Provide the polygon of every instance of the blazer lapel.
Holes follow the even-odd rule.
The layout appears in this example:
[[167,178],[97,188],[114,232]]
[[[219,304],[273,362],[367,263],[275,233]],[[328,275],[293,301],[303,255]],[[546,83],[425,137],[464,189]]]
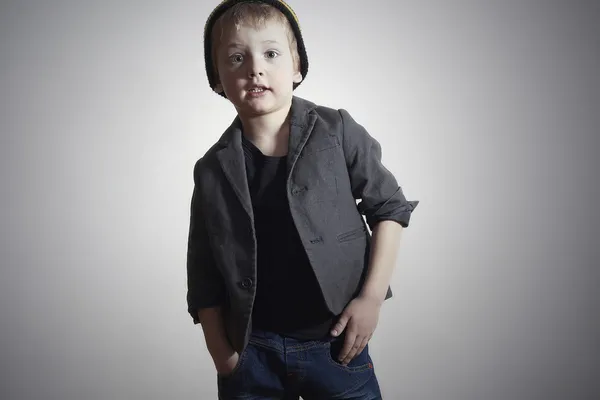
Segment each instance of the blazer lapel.
[[242,133],[239,117],[236,117],[234,121],[222,136],[219,142],[225,146],[217,151],[216,154],[226,177],[241,203],[246,212],[251,216],[253,215],[251,199],[246,174],[246,170],[244,154],[242,147],[241,137]]
[[292,102],[290,121],[290,130],[288,142],[287,169],[288,174],[287,179],[288,186],[296,162],[311,134],[317,117],[315,113],[311,114],[310,111],[316,107],[316,105],[304,99],[294,96]]

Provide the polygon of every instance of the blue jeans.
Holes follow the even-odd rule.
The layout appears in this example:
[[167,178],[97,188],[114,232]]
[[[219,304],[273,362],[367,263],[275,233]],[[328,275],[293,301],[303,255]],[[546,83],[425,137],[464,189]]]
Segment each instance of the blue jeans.
[[337,357],[343,346],[344,337],[317,340],[303,341],[281,336],[272,332],[254,331],[246,348],[241,354],[237,365],[231,373],[225,376],[217,376],[219,400],[236,400],[240,399],[251,400],[298,400],[301,395],[303,400],[341,400],[345,399],[360,400],[378,400],[382,399],[372,360],[368,352],[368,346],[345,366],[339,363]]

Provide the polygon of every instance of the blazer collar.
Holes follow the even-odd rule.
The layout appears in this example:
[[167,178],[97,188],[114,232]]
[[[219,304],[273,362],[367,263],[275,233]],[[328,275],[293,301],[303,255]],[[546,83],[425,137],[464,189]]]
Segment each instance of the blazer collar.
[[[215,153],[229,182],[246,211],[252,216],[252,205],[246,175],[245,160],[242,145],[242,125],[238,115],[217,142],[219,148]],[[287,158],[287,183],[289,184],[291,173],[300,154],[312,131],[316,118],[315,114],[310,112],[317,107],[314,103],[293,95],[290,113],[290,129]]]

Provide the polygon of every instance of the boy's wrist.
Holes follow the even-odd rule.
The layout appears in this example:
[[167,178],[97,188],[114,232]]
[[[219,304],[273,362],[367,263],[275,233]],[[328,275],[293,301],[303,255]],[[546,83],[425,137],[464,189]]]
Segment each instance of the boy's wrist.
[[385,293],[382,295],[372,290],[367,290],[360,291],[359,297],[365,299],[367,299],[373,301],[379,305],[382,305],[385,300]]
[[235,352],[228,339],[225,331],[220,307],[219,308],[206,309],[199,312],[201,323],[205,338],[207,348],[216,365],[221,364],[232,356]]
[[221,367],[227,364],[230,359],[235,356],[236,351],[232,347],[227,341],[224,341],[217,346],[209,347],[209,352],[217,369],[223,368]]

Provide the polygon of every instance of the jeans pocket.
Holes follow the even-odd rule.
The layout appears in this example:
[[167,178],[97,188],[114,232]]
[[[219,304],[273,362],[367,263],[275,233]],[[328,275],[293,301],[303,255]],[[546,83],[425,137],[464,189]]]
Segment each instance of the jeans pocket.
[[367,346],[346,365],[342,365],[338,359],[344,340],[337,339],[320,348],[312,360],[314,364],[311,376],[306,379],[307,386],[315,393],[319,394],[319,398],[335,400],[340,399],[380,399],[377,394],[379,390],[378,385]]
[[328,342],[326,348],[329,362],[338,368],[348,372],[361,372],[374,369],[371,358],[368,352],[368,345],[350,361],[347,365],[343,365],[338,359],[344,344],[344,340],[337,340],[330,342]]

